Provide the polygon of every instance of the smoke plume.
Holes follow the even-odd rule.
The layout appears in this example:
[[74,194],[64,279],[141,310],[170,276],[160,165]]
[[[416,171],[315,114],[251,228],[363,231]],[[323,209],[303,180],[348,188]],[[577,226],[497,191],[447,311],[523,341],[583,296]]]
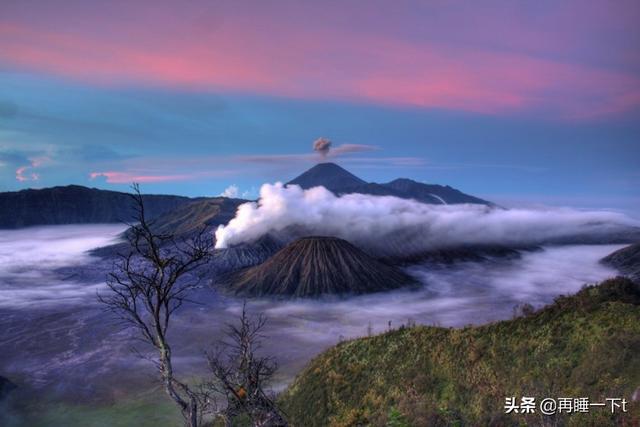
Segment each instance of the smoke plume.
[[321,138],[316,139],[313,144],[313,147],[314,151],[318,152],[322,157],[326,157],[328,154],[331,148],[332,143],[329,139],[321,137]]
[[396,197],[355,194],[336,196],[322,186],[304,190],[297,186],[287,186],[277,183],[262,185],[259,201],[244,204],[239,207],[235,217],[225,226],[220,226],[216,232],[216,247],[221,248],[252,241],[267,233],[281,234],[291,238],[307,235],[328,235],[343,238],[377,255],[403,255],[413,252],[466,245],[492,245],[523,246],[554,242],[570,243],[595,242],[609,242],[631,230],[638,232],[639,222],[617,213],[604,211],[582,211],[564,208],[541,210],[491,208],[483,205],[429,205]]

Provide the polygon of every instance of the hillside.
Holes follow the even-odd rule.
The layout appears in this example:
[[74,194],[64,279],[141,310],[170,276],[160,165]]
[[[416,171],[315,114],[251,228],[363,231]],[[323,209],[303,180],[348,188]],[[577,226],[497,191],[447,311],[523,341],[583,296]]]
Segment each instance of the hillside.
[[444,203],[449,204],[467,203],[493,205],[491,202],[466,194],[452,187],[433,184],[426,184],[414,181],[410,179],[400,178],[383,185],[386,187],[394,190],[406,198],[411,198],[426,203],[433,203],[440,204]]
[[609,265],[618,269],[633,280],[640,283],[640,243],[636,243],[616,251],[601,260],[604,264]]
[[224,281],[234,292],[245,295],[260,296],[266,295],[304,297],[317,296],[325,294],[342,294],[349,293],[358,294],[381,291],[400,287],[413,281],[409,276],[397,269],[371,257],[345,240],[332,237],[316,237],[300,238],[285,247],[261,264],[229,275]]
[[[162,234],[171,234],[180,239],[188,239],[203,230],[212,234],[218,225],[225,224],[234,217],[238,206],[247,200],[220,197],[192,199],[174,209],[152,218],[152,227],[155,232]],[[111,245],[94,249],[90,252],[96,256],[107,258],[115,256],[119,253],[127,253],[128,245],[125,241]],[[252,265],[244,261],[241,265]]]
[[253,242],[237,245],[233,247],[221,249],[215,249],[212,259],[209,264],[211,274],[223,274],[245,268],[254,266],[264,262],[278,251],[283,248],[284,244],[279,240],[270,235],[265,235]]
[[178,236],[182,236],[195,233],[204,228],[215,229],[219,225],[228,223],[235,215],[238,206],[247,201],[239,199],[232,199],[221,197],[210,198],[197,200],[185,204],[156,218],[154,222],[154,229],[160,233],[172,233]]
[[[103,190],[74,185],[35,190],[31,189],[14,192],[8,192],[0,193],[0,228],[10,229],[36,225],[80,224],[93,223],[115,223],[130,220],[134,212],[131,200],[127,193]],[[187,197],[164,195],[144,195],[145,208],[150,218],[154,218],[193,201]]]
[[573,414],[557,420],[549,417],[548,422],[572,426],[635,425],[640,421],[640,402],[631,402],[633,394],[640,384],[640,287],[627,279],[616,278],[585,289],[570,297],[560,297],[551,305],[528,316],[483,326],[458,329],[421,326],[396,330],[381,335],[344,342],[319,355],[307,366],[281,398],[282,404],[295,426],[349,426],[364,425],[383,426],[392,421],[399,426],[494,425],[541,425],[541,415],[504,415],[504,404],[506,396],[534,396],[539,400],[546,397],[590,397],[591,402],[601,402],[610,397],[623,397],[630,401],[627,416],[613,415],[603,408],[592,407],[590,414]]

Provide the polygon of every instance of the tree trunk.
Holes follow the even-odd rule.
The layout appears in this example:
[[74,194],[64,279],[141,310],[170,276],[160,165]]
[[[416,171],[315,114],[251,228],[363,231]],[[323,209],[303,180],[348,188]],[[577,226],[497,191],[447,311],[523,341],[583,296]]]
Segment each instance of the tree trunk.
[[167,344],[160,341],[161,343],[159,347],[160,353],[160,366],[165,387],[167,393],[181,409],[182,414],[185,420],[185,424],[190,427],[199,427],[198,406],[196,399],[188,393],[189,395],[189,402],[186,402],[180,395],[174,386],[173,372],[171,358],[171,349]]
[[192,397],[190,398],[189,411],[189,426],[192,427],[198,427],[199,423],[198,410],[198,405],[196,399]]

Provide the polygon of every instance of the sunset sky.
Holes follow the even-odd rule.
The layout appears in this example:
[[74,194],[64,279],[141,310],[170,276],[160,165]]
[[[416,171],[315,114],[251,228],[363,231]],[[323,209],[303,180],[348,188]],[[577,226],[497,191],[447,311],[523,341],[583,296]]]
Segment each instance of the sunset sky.
[[74,184],[121,190],[134,180],[141,183],[144,191],[196,195],[236,194],[254,198],[261,182],[290,179],[319,160],[310,147],[317,137],[331,138],[334,148],[328,157],[367,180],[383,182],[400,176],[447,185],[506,204],[544,204],[610,208],[632,211],[640,207],[640,3],[636,1],[301,1],[173,1],[1,0],[0,5],[0,191]]

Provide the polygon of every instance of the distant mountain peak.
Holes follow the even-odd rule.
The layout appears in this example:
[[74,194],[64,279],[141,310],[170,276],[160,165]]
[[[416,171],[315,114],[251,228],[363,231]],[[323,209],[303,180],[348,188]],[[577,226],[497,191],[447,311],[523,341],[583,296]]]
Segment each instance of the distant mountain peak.
[[367,183],[340,166],[332,162],[326,162],[317,164],[286,184],[291,184],[298,185],[304,189],[306,189],[318,186],[323,186],[329,190],[334,192],[339,191],[344,188],[359,186]]
[[329,170],[340,171],[345,172],[351,174],[347,170],[337,164],[333,162],[321,162],[314,165],[311,169],[310,167],[309,171],[314,170]]
[[414,179],[404,178],[397,178],[390,182],[391,183],[401,182],[412,183],[416,183],[419,181],[412,180]]

